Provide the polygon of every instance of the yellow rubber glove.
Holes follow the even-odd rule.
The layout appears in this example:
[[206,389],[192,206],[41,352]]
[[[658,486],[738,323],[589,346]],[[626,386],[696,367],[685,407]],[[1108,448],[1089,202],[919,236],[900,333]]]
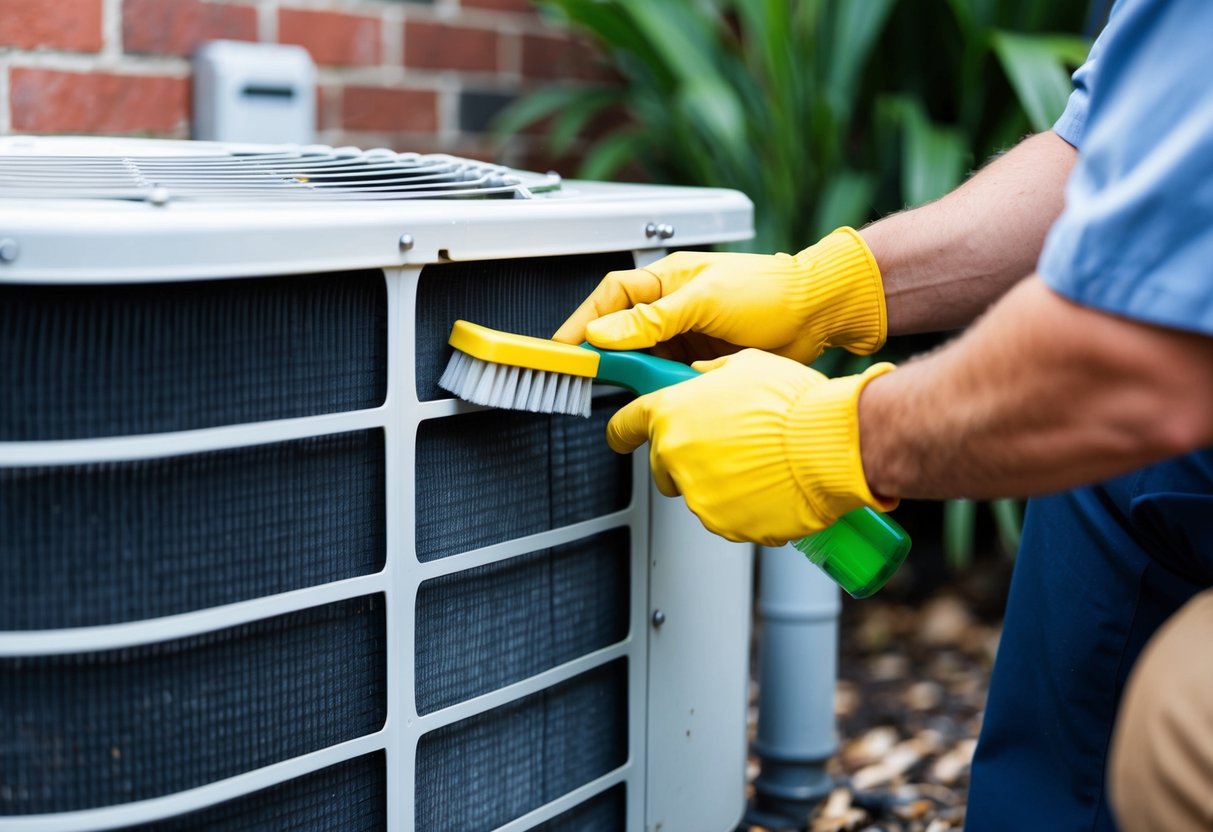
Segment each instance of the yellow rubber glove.
[[611,272],[558,330],[553,339],[568,343],[588,342],[605,349],[638,349],[663,345],[653,352],[682,361],[718,357],[752,346],[809,364],[828,346],[841,346],[861,355],[875,352],[886,341],[887,323],[883,285],[875,259],[859,234],[851,228],[841,228],[796,255],[677,252],[644,268]]
[[866,505],[885,512],[895,507],[897,501],[877,498],[869,489],[863,471],[859,447],[857,402],[866,383],[894,368],[890,363],[875,364],[862,375],[831,379],[792,360],[751,349],[731,356],[694,364],[703,375],[640,397],[618,411],[607,426],[607,441],[616,452],[628,453],[649,440],[651,469],[658,489],[667,496],[681,495],[706,528],[729,539],[774,546],[822,530],[849,511]]

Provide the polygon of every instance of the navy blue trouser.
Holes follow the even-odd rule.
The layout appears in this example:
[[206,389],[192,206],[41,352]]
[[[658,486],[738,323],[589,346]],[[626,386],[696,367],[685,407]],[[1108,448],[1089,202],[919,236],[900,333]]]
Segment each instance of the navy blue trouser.
[[[1204,450],[1093,486],[1029,502],[982,730],[973,764],[966,832],[1045,830],[1116,830],[1104,789],[1111,732],[1126,680],[1143,647],[1160,624],[1200,590],[1213,586],[1213,450]],[[1210,632],[1209,654],[1193,657],[1193,661],[1213,661],[1213,636]]]

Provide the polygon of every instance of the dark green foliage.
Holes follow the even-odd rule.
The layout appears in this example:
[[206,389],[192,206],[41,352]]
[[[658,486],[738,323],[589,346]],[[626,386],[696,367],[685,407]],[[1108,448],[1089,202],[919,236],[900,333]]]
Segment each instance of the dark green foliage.
[[980,0],[536,0],[544,12],[593,38],[623,79],[622,85],[547,87],[521,100],[498,122],[499,135],[509,135],[534,122],[550,117],[548,136],[553,156],[565,152],[597,116],[610,112],[619,125],[591,141],[579,176],[607,179],[627,163],[637,163],[652,180],[735,188],[749,195],[757,207],[757,237],[744,247],[756,251],[797,250],[838,225],[858,225],[880,214],[938,197],[959,183],[972,167],[1031,131],[1047,129],[1068,95],[1068,69],[1082,60],[1087,42],[1071,34],[1081,26],[1087,0],[1020,2]]

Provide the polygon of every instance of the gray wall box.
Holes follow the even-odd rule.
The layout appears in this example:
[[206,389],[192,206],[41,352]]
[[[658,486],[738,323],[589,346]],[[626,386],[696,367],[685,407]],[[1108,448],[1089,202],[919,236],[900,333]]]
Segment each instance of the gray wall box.
[[193,136],[197,139],[244,142],[310,143],[314,140],[315,120],[315,68],[308,51],[297,46],[219,40],[206,43],[196,52],[194,59],[194,107]]

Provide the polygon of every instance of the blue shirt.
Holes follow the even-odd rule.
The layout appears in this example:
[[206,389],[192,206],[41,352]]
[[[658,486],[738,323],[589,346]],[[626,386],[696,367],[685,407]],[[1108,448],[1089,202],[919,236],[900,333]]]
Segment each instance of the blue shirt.
[[1079,158],[1067,184],[1065,209],[1048,234],[1037,269],[1048,285],[1075,302],[1146,322],[1213,335],[1213,69],[1207,57],[1213,38],[1213,3],[1208,0],[1120,0],[1085,64],[1074,74],[1075,89],[1054,131],[1079,149]]

